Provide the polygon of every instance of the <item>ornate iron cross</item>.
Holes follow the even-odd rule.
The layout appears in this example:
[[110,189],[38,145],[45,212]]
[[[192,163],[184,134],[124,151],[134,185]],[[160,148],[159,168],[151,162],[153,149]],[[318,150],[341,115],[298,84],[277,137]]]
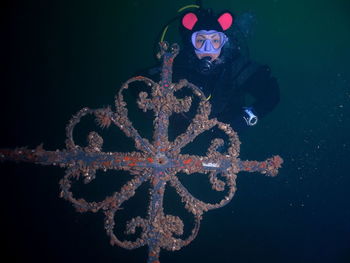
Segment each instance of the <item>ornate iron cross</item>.
[[[167,43],[162,42],[160,56],[163,60],[163,64],[160,83],[156,83],[150,79],[140,76],[129,79],[121,88],[115,99],[116,110],[112,111],[109,107],[97,109],[84,108],[71,118],[66,128],[66,149],[54,151],[46,151],[40,145],[35,149],[18,148],[13,150],[5,149],[0,149],[0,160],[21,161],[45,165],[56,165],[66,169],[66,174],[60,181],[61,197],[71,202],[79,212],[95,211],[102,211],[105,215],[104,226],[112,244],[128,249],[133,249],[147,245],[149,249],[148,256],[148,263],[159,263],[159,255],[161,248],[172,251],[178,250],[187,245],[194,240],[199,230],[200,222],[205,211],[222,207],[231,201],[236,189],[236,174],[241,171],[259,172],[269,176],[276,176],[283,161],[278,155],[261,162],[255,161],[243,161],[238,158],[240,142],[236,132],[227,124],[222,123],[216,119],[209,119],[211,107],[200,89],[186,80],[182,80],[176,84],[172,83],[172,63],[180,48],[175,44],[169,47]],[[75,144],[73,137],[73,130],[83,117],[89,114],[94,115],[99,125],[106,128],[112,125],[118,126],[126,135],[134,140],[137,151],[127,153],[111,152],[102,152],[103,138],[96,132],[90,132],[88,136],[88,145],[84,147]],[[134,177],[126,183],[117,191],[100,202],[88,202],[84,199],[76,199],[71,190],[72,181],[83,178],[85,183],[89,183],[95,178],[97,170],[127,170]],[[126,234],[135,233],[136,228],[141,228],[141,234],[135,241],[119,240],[114,231],[116,213],[123,203],[132,197],[140,186],[147,181],[150,183],[148,210],[146,218],[136,217],[126,223]],[[123,96],[123,91],[127,90],[132,82],[144,82],[150,87],[150,93],[144,92],[139,93],[138,106],[144,111],[152,110],[154,114],[154,130],[152,142],[142,137],[128,118],[128,112]],[[223,199],[217,203],[206,203],[193,196],[176,177],[179,172],[187,174],[199,173],[207,175],[213,190],[220,191],[227,189],[227,193]],[[168,138],[169,118],[172,113],[188,112],[192,102],[192,97],[177,98],[173,93],[182,89],[190,89],[195,97],[200,101],[196,114],[184,133],[178,136],[171,142]],[[184,204],[187,211],[194,216],[194,226],[189,236],[185,240],[177,236],[182,236],[184,223],[178,216],[163,213],[163,200],[167,184],[174,188]],[[200,134],[216,127],[228,136],[229,146],[225,153],[218,152],[217,148],[223,144],[223,140],[219,138],[212,140],[205,156],[188,155],[180,153],[181,149],[191,142]]]

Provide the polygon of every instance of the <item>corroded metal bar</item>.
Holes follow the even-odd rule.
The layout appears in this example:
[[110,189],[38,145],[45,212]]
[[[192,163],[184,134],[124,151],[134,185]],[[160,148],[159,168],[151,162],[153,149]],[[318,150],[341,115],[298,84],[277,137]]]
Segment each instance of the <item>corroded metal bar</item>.
[[[140,153],[111,153],[77,151],[73,152],[63,151],[46,151],[39,147],[34,149],[19,148],[15,150],[7,149],[0,149],[0,161],[29,162],[44,165],[56,165],[62,167],[71,167],[77,165],[84,167],[88,167],[92,169],[114,169],[129,170],[133,168],[158,168],[160,167],[173,169],[177,169],[188,174],[202,172],[212,171],[223,172],[231,166],[232,162],[231,158],[223,156],[219,159],[197,156],[180,155],[175,159],[162,157],[154,158],[150,156],[140,156]],[[278,155],[263,162],[253,161],[238,161],[237,165],[240,171],[257,172],[271,176],[275,176],[283,161]]]
[[[164,58],[163,59],[163,65],[161,75],[161,79],[160,84],[162,88],[167,89],[171,86],[172,82],[172,67],[174,58],[176,57],[179,51],[179,47],[176,43],[170,47],[168,46],[170,45],[166,42],[161,42],[160,44],[160,48],[161,50],[159,55]],[[170,48],[172,52],[165,52]]]
[[45,165],[53,165],[63,167],[73,167],[71,166],[87,167],[93,169],[114,169],[129,170],[134,167],[150,167],[154,166],[153,158],[148,158],[142,157],[140,153],[123,153],[101,152],[87,152],[82,150],[70,151],[46,151],[41,148],[31,149],[19,148],[15,150],[5,149],[0,149],[0,160],[4,161],[27,162]]
[[147,230],[148,232],[148,239],[147,243],[149,248],[148,263],[158,262],[159,256],[162,238],[162,232],[158,230],[161,229],[162,219],[164,217],[163,208],[163,198],[165,190],[166,182],[163,178],[165,174],[164,169],[158,168],[154,170],[153,176],[151,182],[152,188],[150,191],[150,198],[148,210],[148,219],[150,223]]
[[273,177],[277,175],[278,173],[278,169],[282,167],[283,159],[279,156],[277,155],[262,162],[254,161],[240,161],[238,164],[240,171],[253,172],[258,172]]

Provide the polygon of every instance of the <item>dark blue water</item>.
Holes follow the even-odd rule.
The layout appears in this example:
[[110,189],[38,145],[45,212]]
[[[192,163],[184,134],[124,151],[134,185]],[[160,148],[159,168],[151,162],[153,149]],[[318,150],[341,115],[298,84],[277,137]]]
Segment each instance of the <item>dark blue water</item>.
[[[350,262],[350,200],[349,196],[350,114],[350,34],[349,1],[345,0],[274,0],[268,1],[203,1],[205,6],[220,10],[227,8],[238,14],[249,11],[255,14],[256,22],[253,35],[248,41],[252,59],[270,66],[280,85],[281,101],[277,108],[254,128],[241,135],[241,159],[262,160],[276,153],[286,160],[277,178],[268,178],[258,174],[238,174],[238,190],[232,202],[225,207],[205,214],[198,237],[188,246],[177,252],[161,252],[161,262],[332,262],[341,263]],[[43,142],[46,150],[64,149],[65,126],[71,115],[84,106],[95,108],[113,104],[113,97],[120,85],[138,70],[155,64],[153,48],[163,25],[176,14],[176,9],[193,2],[187,1],[126,1],[122,3],[115,1],[9,1],[2,10],[0,108],[1,116],[0,147],[28,146],[32,148]],[[2,211],[1,258],[9,257],[11,262],[146,262],[147,248],[130,251],[110,246],[104,231],[102,214],[77,214],[69,203],[59,198],[58,182],[65,172],[56,167],[42,167],[30,164],[2,163],[0,167]],[[102,198],[104,189],[108,193],[113,192],[113,176],[109,174],[87,190],[79,184],[76,189],[81,196]],[[145,185],[120,213],[124,224],[128,217],[144,213],[145,201],[147,190]],[[126,147],[121,138],[112,133],[107,134],[106,147],[112,151]],[[183,208],[170,189],[166,210],[183,215]],[[212,196],[200,191],[205,181],[190,179],[186,185],[208,202]],[[177,41],[176,27],[170,27],[168,37],[170,41]],[[190,216],[184,216],[187,231],[192,223]],[[87,132],[82,129],[77,135],[78,140],[83,140]],[[122,222],[117,230],[123,232]]]

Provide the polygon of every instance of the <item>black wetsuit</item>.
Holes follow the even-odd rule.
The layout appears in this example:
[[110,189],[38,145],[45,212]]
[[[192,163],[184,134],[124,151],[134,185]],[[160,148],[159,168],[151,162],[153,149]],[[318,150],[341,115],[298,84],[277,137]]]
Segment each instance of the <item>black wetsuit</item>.
[[[196,62],[197,58],[185,52],[180,53],[176,58],[173,67],[173,82],[175,83],[182,79],[186,79],[190,82],[201,88],[205,95],[210,98],[210,102],[212,106],[211,116],[218,118],[221,122],[229,123],[234,130],[241,131],[249,127],[243,118],[244,114],[243,107],[251,106],[255,115],[260,119],[275,108],[279,101],[279,88],[276,79],[271,76],[270,68],[265,65],[260,65],[237,53],[228,58],[224,57],[220,63],[208,74],[204,74],[199,71]],[[148,71],[147,76],[156,81],[159,79],[160,67]],[[249,106],[247,103],[247,95],[251,96],[252,102]]]

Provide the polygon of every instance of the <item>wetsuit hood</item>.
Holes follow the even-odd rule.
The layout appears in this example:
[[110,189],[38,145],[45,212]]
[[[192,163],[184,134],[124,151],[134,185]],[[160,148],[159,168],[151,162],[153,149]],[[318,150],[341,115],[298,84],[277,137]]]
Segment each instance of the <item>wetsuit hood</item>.
[[185,48],[189,48],[192,46],[191,41],[191,37],[193,33],[198,31],[205,30],[209,31],[214,30],[214,31],[223,32],[229,29],[232,25],[234,21],[234,18],[232,13],[228,11],[221,12],[219,15],[214,15],[211,9],[200,9],[195,12],[189,12],[183,15],[181,21],[179,30],[182,38],[183,44]]

